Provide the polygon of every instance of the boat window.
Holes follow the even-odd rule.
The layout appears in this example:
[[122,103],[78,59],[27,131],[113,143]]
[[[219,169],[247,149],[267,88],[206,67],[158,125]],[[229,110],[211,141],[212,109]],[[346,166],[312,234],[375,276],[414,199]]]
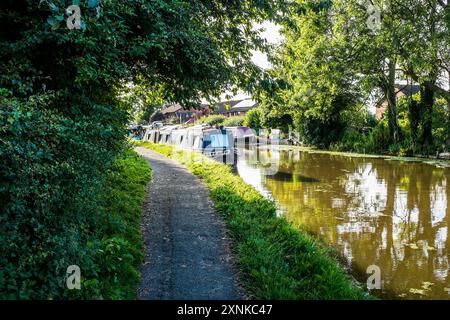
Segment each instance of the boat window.
[[211,147],[214,148],[229,147],[229,143],[228,136],[224,134],[214,134],[210,136],[211,140]]

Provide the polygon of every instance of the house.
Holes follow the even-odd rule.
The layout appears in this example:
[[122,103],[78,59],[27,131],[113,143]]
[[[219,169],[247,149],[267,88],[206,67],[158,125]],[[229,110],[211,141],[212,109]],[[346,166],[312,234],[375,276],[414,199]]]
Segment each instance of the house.
[[[415,95],[415,94],[420,92],[420,85],[409,85],[397,84],[395,85],[396,91],[396,101],[399,101],[402,97]],[[386,111],[387,111],[388,103],[386,97],[384,96],[377,102],[375,106],[376,108],[376,113],[375,115],[377,120],[380,120],[383,116]]]
[[162,109],[158,112],[160,115],[161,121],[167,122],[174,121],[178,123],[192,123],[198,120],[202,117],[210,114],[210,110],[209,105],[205,104],[201,104],[198,109],[193,108],[191,109],[186,108],[179,104],[171,104],[173,105],[168,105]]
[[214,105],[214,110],[216,114],[227,116],[231,108],[242,101],[244,100],[228,100],[230,101],[226,101],[220,102]]
[[246,99],[244,100],[235,100],[227,101],[216,104],[215,110],[216,108],[217,112],[217,113],[223,115],[227,117],[240,116],[245,116],[246,113],[250,110],[257,107],[258,103],[250,99]]

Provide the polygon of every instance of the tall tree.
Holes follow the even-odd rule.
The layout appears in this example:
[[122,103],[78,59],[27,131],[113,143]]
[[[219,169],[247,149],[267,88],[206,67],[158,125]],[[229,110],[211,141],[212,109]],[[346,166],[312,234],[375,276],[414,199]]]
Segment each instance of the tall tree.
[[[284,1],[266,0],[255,1],[203,0],[41,0],[2,0],[0,7],[0,147],[0,298],[53,299],[57,298],[102,296],[102,285],[98,283],[98,259],[102,259],[99,204],[104,176],[113,161],[123,149],[125,141],[125,127],[130,109],[119,97],[120,90],[139,79],[151,86],[159,86],[164,99],[188,104],[197,102],[202,97],[215,96],[234,85],[251,89],[262,72],[251,62],[252,50],[266,50],[266,45],[252,23],[279,18]],[[77,264],[83,271],[83,289],[68,293],[63,280],[67,266]],[[78,5],[81,11],[80,22],[74,14],[78,10],[65,11],[72,4]],[[100,290],[92,293],[92,288]]]
[[299,10],[293,13],[293,19],[284,25],[284,31],[286,40],[280,51],[281,56],[275,69],[275,73],[289,85],[282,88],[278,96],[285,100],[284,104],[290,109],[290,113],[299,127],[306,142],[327,147],[339,139],[343,132],[344,128],[342,117],[342,111],[359,101],[360,97],[358,88],[353,85],[357,79],[357,74],[348,64],[353,62],[347,53],[347,46],[344,39],[334,34],[332,16],[332,6],[330,1],[297,1]]
[[383,93],[388,105],[387,112],[389,128],[389,135],[392,143],[398,142],[400,138],[398,119],[396,81],[398,77],[398,66],[400,58],[400,54],[406,31],[403,26],[397,0],[388,0],[366,1],[351,0],[349,1],[335,1],[336,19],[347,21],[336,25],[335,33],[344,35],[352,51],[354,62],[352,66],[361,76],[360,80],[367,92],[371,93],[374,89],[378,89]]
[[436,97],[440,96],[450,101],[445,88],[447,80],[447,75],[449,67],[450,54],[449,29],[446,21],[446,17],[448,9],[448,2],[439,0],[430,0],[424,1],[413,0],[406,2],[402,2],[401,7],[403,15],[403,22],[407,25],[410,32],[402,49],[403,68],[405,73],[421,85],[421,101],[419,105],[422,112],[421,123],[422,121],[422,135],[421,142],[425,145],[431,145],[433,141],[432,132],[432,115],[434,102]]

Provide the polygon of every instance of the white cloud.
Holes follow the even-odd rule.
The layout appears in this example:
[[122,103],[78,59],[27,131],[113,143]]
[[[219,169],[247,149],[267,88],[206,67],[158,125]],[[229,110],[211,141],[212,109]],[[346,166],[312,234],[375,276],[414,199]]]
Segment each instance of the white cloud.
[[[276,44],[274,45],[280,44],[283,38],[280,32],[281,26],[275,24],[271,22],[265,22],[261,24],[255,24],[254,28],[261,29],[265,29],[261,34],[264,39],[266,39],[269,44]],[[263,69],[267,69],[271,67],[271,65],[266,54],[259,51],[254,51],[253,54],[252,61],[258,66]]]

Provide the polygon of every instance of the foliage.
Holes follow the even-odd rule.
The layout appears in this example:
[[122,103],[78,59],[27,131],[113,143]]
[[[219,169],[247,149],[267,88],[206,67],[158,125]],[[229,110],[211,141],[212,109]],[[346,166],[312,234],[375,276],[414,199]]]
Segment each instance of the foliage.
[[242,116],[243,117],[234,116],[236,117],[230,117],[226,119],[223,123],[223,126],[226,127],[236,127],[243,126],[244,124],[244,119],[246,119]]
[[219,115],[213,115],[205,117],[204,117],[200,119],[200,123],[205,124],[212,126],[219,125],[223,125],[224,122],[227,118],[225,116]]
[[[85,138],[95,130],[80,125],[67,126],[56,117],[43,114],[35,110],[29,110],[25,113],[18,113],[14,122],[15,126],[9,133],[14,132],[18,139],[8,139],[8,149],[1,149],[14,155],[12,148],[27,150],[22,146],[31,144],[36,151],[24,153],[13,158],[3,153],[1,171],[4,177],[8,171],[8,184],[2,184],[1,195],[1,208],[2,216],[0,245],[2,249],[0,276],[0,298],[7,299],[105,298],[134,298],[134,286],[138,278],[136,268],[141,258],[141,240],[139,234],[141,207],[146,184],[149,179],[148,165],[135,155],[127,153],[117,159],[101,181],[93,170],[99,170],[93,163],[105,152],[98,143],[98,148],[78,145],[78,140]],[[65,141],[66,147],[76,150],[93,162],[91,166],[69,158],[63,160],[60,155],[60,164],[51,161],[57,151],[62,156],[63,151],[54,149],[57,140]],[[65,286],[66,268],[71,265],[79,265],[82,272],[82,290],[68,291]],[[37,161],[44,158],[48,164]],[[14,194],[7,192],[14,188]],[[46,125],[48,130],[41,131]]]
[[[374,125],[373,120],[370,116],[365,120],[358,117],[353,113],[351,118],[359,119],[360,125],[355,125],[347,129],[341,139],[332,145],[331,149],[338,151],[349,151],[362,153],[385,154],[404,156],[423,155],[429,154],[437,151],[444,152],[447,150],[446,143],[447,133],[446,135],[447,116],[448,112],[446,103],[444,99],[437,100],[433,106],[432,113],[433,132],[434,142],[432,146],[425,146],[420,143],[419,138],[422,134],[423,130],[422,124],[418,121],[414,123],[413,121],[421,117],[420,113],[412,118],[410,104],[420,102],[420,93],[410,98],[403,98],[398,101],[399,121],[399,131],[402,138],[398,143],[392,143],[388,134],[388,125],[386,117]],[[363,127],[369,130],[362,130]]]
[[[293,24],[287,24],[284,31],[286,38],[285,44],[280,49],[280,57],[274,69],[274,75],[288,83],[286,86],[281,86],[276,94],[276,105],[285,105],[286,113],[291,116],[298,132],[300,133],[305,143],[326,147],[339,140],[345,129],[346,125],[341,118],[342,112],[360,102],[360,89],[355,85],[358,76],[356,71],[348,67],[347,48],[345,39],[329,37],[332,27],[331,10],[328,6],[311,9],[306,9],[294,14]],[[305,1],[297,1],[304,6],[308,6]]]
[[199,155],[201,161],[190,162],[192,153],[183,151],[176,152],[172,147],[145,142],[139,144],[154,150],[181,162],[185,165],[195,174],[202,178],[210,190],[211,197],[214,202],[216,210],[222,214],[226,221],[238,258],[243,280],[246,288],[253,296],[259,299],[364,299],[369,298],[368,294],[354,284],[331,255],[331,251],[326,248],[304,232],[297,230],[284,219],[276,216],[275,204],[267,199],[240,178],[232,173],[229,167]]
[[[449,5],[439,0],[425,1],[414,0],[409,2],[377,0],[363,3],[358,0],[314,1],[296,0],[290,8],[292,17],[282,25],[286,41],[281,46],[276,57],[272,57],[275,66],[268,72],[276,81],[269,81],[259,94],[265,115],[278,117],[291,117],[296,128],[304,142],[323,148],[338,148],[360,150],[366,138],[371,140],[369,133],[354,126],[362,119],[359,109],[370,101],[386,101],[388,107],[385,117],[388,141],[381,146],[377,141],[372,141],[375,150],[382,152],[391,152],[433,154],[450,146],[450,120],[447,116],[445,125],[435,119],[437,109],[433,99],[438,98],[450,105],[450,93],[446,88],[450,57],[449,42]],[[416,104],[409,104],[405,115],[397,104],[398,78],[421,85],[421,94]],[[400,122],[407,118],[410,125],[408,129]],[[368,128],[373,128],[374,124],[371,120]]]
[[151,177],[151,170],[146,161],[133,151],[127,151],[118,158],[107,172],[105,186],[100,195],[103,215],[98,226],[101,238],[101,246],[99,250],[99,267],[102,271],[99,275],[99,280],[101,296],[106,299],[134,299],[136,295],[136,287],[140,279],[138,268],[143,260],[143,242],[140,229],[142,213],[142,206],[146,191],[146,187]]
[[[131,266],[135,261],[133,240],[119,236],[101,238],[99,224],[102,217],[100,196],[105,186],[105,175],[125,146],[125,128],[135,107],[136,97],[126,97],[127,89],[145,84],[142,91],[132,93],[146,101],[148,94],[172,101],[188,104],[213,96],[235,85],[249,89],[257,83],[263,72],[251,62],[251,50],[269,50],[252,25],[267,19],[277,19],[283,11],[283,2],[270,0],[254,1],[223,1],[219,0],[195,1],[135,1],[121,0],[99,1],[75,1],[81,6],[82,16],[81,30],[69,30],[65,24],[68,14],[64,10],[73,2],[64,0],[5,0],[0,2],[0,124],[0,290],[2,298],[47,299],[82,297],[129,297],[126,281],[136,278]],[[79,293],[66,293],[63,278],[68,265],[78,264],[83,272],[83,290]],[[111,287],[105,289],[99,281],[104,264],[111,266],[106,271]],[[103,262],[97,260],[99,248],[104,251]],[[117,228],[129,232],[116,218]],[[125,268],[122,273],[118,258]],[[125,256],[128,251],[133,257]]]
[[261,111],[257,108],[255,108],[248,111],[245,116],[244,122],[244,126],[251,128],[257,131],[262,128],[262,119]]
[[98,193],[101,188],[103,172],[111,165],[115,154],[122,149],[120,137],[123,132],[114,125],[113,117],[121,116],[97,107],[98,119],[91,119],[86,117],[74,120],[39,106],[47,101],[41,96],[32,100],[27,106],[13,99],[10,105],[2,105],[0,109],[0,173],[1,177],[0,192],[0,250],[2,254],[0,258],[0,291],[3,298],[23,298],[46,299],[63,296],[66,267],[76,264],[86,271],[85,277],[94,277],[97,270],[92,259],[95,249],[86,245],[95,232],[96,220],[98,216]]
[[120,99],[123,105],[124,104],[130,107],[132,120],[136,123],[142,125],[149,124],[151,118],[154,113],[162,109],[165,102],[164,99],[164,93],[161,86],[156,85],[152,86],[147,85],[139,76],[133,85],[129,84],[121,89]]

